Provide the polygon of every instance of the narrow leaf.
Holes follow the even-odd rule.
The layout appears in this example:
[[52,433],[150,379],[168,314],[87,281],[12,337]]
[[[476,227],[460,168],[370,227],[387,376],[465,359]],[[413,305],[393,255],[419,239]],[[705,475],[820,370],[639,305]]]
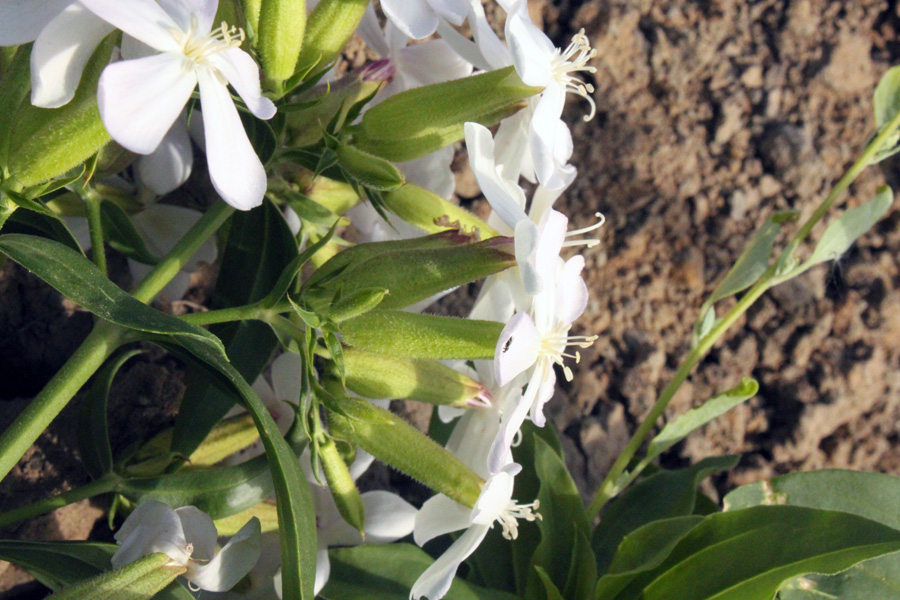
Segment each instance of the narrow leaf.
[[882,186],[878,191],[876,197],[860,206],[846,210],[839,218],[828,226],[812,255],[802,267],[807,268],[813,265],[838,258],[852,246],[855,241],[875,225],[889,209],[893,200],[893,193],[890,187]]

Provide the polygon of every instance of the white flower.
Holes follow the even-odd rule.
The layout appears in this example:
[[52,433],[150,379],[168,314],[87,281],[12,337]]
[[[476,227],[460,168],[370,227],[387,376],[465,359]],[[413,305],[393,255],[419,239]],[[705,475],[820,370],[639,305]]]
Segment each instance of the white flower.
[[114,536],[120,547],[111,560],[114,567],[119,568],[151,554],[160,553],[168,555],[175,563],[187,567],[184,577],[194,586],[200,589],[212,591],[224,591],[230,589],[252,569],[260,554],[260,522],[254,517],[236,533],[220,551],[216,551],[217,531],[211,518],[195,507],[189,506],[173,510],[165,504],[152,500],[147,500],[138,505]]
[[395,24],[397,28],[409,37],[415,39],[423,39],[433,34],[441,21],[448,21],[454,25],[461,25],[465,19],[468,12],[468,0],[382,0],[381,7],[387,17]]
[[35,41],[31,55],[32,103],[37,106],[47,108],[56,108],[67,103],[73,98],[86,63],[99,44],[114,28],[88,10],[79,2],[72,0],[3,0],[0,4],[0,46],[9,46]]
[[532,521],[539,517],[535,512],[539,506],[537,500],[533,504],[521,505],[512,499],[514,477],[522,468],[518,465],[510,462],[487,480],[474,507],[469,509],[442,495],[434,496],[423,505],[416,517],[414,540],[421,546],[433,538],[443,534],[465,529],[464,533],[417,579],[410,592],[410,599],[415,600],[425,597],[429,600],[439,600],[448,592],[458,567],[475,551],[495,523],[499,523],[506,539],[515,539],[518,534],[518,519]]
[[532,369],[523,395],[513,408],[504,412],[499,432],[491,448],[488,467],[494,469],[509,461],[510,444],[528,414],[537,427],[545,425],[543,406],[551,398],[555,388],[556,378],[553,364],[561,365],[568,380],[572,380],[572,370],[562,361],[566,357],[580,360],[580,353],[566,353],[570,346],[589,347],[597,336],[569,336],[571,325],[585,310],[588,297],[587,288],[580,274],[584,265],[584,258],[578,254],[564,263],[556,257],[552,264],[541,266],[553,269],[555,277],[545,277],[549,284],[534,298],[531,312],[517,312],[499,335],[494,361],[495,377],[499,385],[503,386],[511,383],[520,375]]
[[227,86],[231,84],[253,114],[262,119],[271,118],[275,112],[274,104],[261,94],[258,69],[252,58],[238,47],[243,39],[242,32],[222,26],[212,31],[212,23],[218,4],[215,0],[104,0],[83,0],[83,4],[99,16],[160,53],[153,56],[111,64],[104,70],[99,83],[98,102],[102,119],[113,138],[124,147],[139,154],[149,154],[155,150],[181,113],[195,88],[199,85],[204,124],[206,153],[213,185],[225,201],[239,209],[245,210],[261,204],[267,185],[265,169],[251,146]]

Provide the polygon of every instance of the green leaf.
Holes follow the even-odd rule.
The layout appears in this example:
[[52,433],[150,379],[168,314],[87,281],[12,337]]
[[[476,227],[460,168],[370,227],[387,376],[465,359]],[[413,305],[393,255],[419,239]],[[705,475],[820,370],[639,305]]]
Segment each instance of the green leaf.
[[[319,596],[328,600],[408,600],[411,587],[419,576],[434,562],[426,552],[411,544],[399,543],[387,545],[370,545],[330,550],[331,573],[328,582]],[[516,600],[516,596],[500,591],[479,587],[456,577],[444,600]]]
[[151,498],[175,508],[183,506],[195,506],[215,519],[224,518],[240,512],[265,500],[274,489],[266,457],[262,455],[239,465],[198,470],[186,470],[151,478],[127,478],[117,484],[116,490],[134,502],[138,502],[145,498]]
[[876,126],[879,130],[889,123],[896,115],[900,110],[900,67],[891,67],[883,76],[875,90],[873,101]]
[[[232,218],[231,227],[213,297],[213,309],[246,305],[266,298],[275,288],[284,283],[282,276],[297,254],[296,242],[279,209],[267,199],[262,206],[248,212],[237,212]],[[187,385],[175,425],[172,450],[184,455],[190,455],[239,398],[234,391],[215,389],[201,372],[191,371],[188,376]],[[276,336],[268,325],[262,322],[250,320],[211,326],[209,330],[225,343],[227,355],[244,379],[251,382],[255,380],[267,363],[278,342]]]
[[572,558],[563,596],[576,600],[588,600],[593,597],[594,589],[597,579],[596,561],[589,538],[585,532],[578,530],[576,534],[575,543],[572,552]]
[[758,384],[753,378],[743,377],[739,385],[710,399],[699,407],[688,411],[666,425],[660,433],[650,442],[646,457],[651,460],[679,442],[692,432],[717,418],[741,403],[755,396],[759,388]]
[[416,314],[399,311],[378,309],[342,323],[340,329],[346,343],[357,348],[401,358],[432,359],[493,359],[497,340],[504,325],[498,322]]
[[265,308],[270,308],[283,299],[288,292],[294,279],[306,263],[331,240],[338,223],[336,220],[331,226],[328,232],[316,243],[308,246],[302,253],[297,256],[287,265],[279,276],[272,290],[260,301],[260,305]]
[[[27,571],[39,581],[54,591],[94,576],[111,569],[110,559],[119,546],[104,543],[75,541],[47,542],[0,540],[0,559],[14,563]],[[174,582],[155,597],[159,600],[193,600],[191,593],[178,583]]]
[[76,251],[81,253],[81,248],[68,226],[56,215],[35,201],[30,201],[26,204],[20,203],[16,195],[10,195],[14,202],[20,205],[20,209],[14,212],[3,227],[3,234],[9,234],[16,233],[44,237],[59,242]]
[[804,269],[819,263],[837,259],[852,246],[855,241],[875,225],[889,209],[893,200],[892,190],[887,186],[882,186],[878,191],[876,197],[860,206],[846,210],[839,218],[828,226],[813,253],[802,267]]
[[896,600],[900,595],[900,551],[862,562],[840,573],[832,575],[807,574],[786,583],[780,588],[778,600]]
[[[544,440],[534,434],[534,467],[540,483],[539,495],[541,519],[536,522],[542,539],[535,549],[532,559],[534,566],[543,568],[546,574],[558,589],[586,589],[587,587],[576,579],[569,584],[570,570],[574,564],[583,564],[588,558],[591,568],[597,569],[589,544],[582,546],[579,538],[588,538],[590,526],[584,506],[574,482],[569,474],[564,462]],[[535,592],[539,585],[533,577],[528,583],[526,597],[537,597]],[[596,577],[596,571],[592,574],[588,570],[580,576],[590,576],[592,587]],[[530,498],[516,498],[521,502],[531,502]],[[580,548],[582,555],[575,554]],[[567,594],[567,598],[575,598]]]
[[704,520],[702,516],[685,516],[653,521],[631,532],[622,540],[607,572],[597,583],[594,593],[595,600],[611,600],[641,573],[648,571],[657,567],[667,558],[679,542]]
[[109,439],[107,405],[109,395],[113,380],[121,367],[129,360],[135,356],[142,354],[145,350],[135,349],[121,354],[108,364],[96,375],[90,391],[80,407],[77,436],[79,452],[83,463],[93,479],[97,479],[113,471],[113,458]]
[[539,566],[535,566],[534,568],[542,585],[543,585],[546,600],[564,600],[563,596],[550,577],[547,573],[546,570]]
[[644,600],[771,600],[782,583],[798,575],[811,572],[832,573],[841,571],[863,560],[900,550],[900,532],[870,520],[846,513],[791,506],[760,506],[708,516],[683,539],[659,567],[636,578],[618,598],[640,598]]
[[93,263],[79,253],[55,241],[19,234],[0,235],[0,251],[39,277],[67,297],[104,320],[128,329],[166,336],[188,338],[216,353],[224,352],[221,342],[207,331],[148,307],[129,295],[103,276]]
[[697,487],[702,480],[715,473],[733,468],[738,462],[739,456],[709,457],[688,468],[670,471],[661,471],[646,478],[614,499],[607,507],[599,524],[593,532],[592,543],[600,573],[606,572],[619,545],[627,534],[653,521],[691,515],[694,508]]
[[126,212],[118,204],[104,199],[101,204],[101,213],[103,229],[108,245],[126,256],[144,264],[155,265],[160,260],[154,254],[149,251],[143,239],[134,226]]

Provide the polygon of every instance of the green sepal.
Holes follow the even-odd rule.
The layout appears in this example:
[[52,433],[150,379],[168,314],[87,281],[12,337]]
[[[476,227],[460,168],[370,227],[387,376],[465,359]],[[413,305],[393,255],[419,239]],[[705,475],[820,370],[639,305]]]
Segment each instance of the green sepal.
[[56,109],[43,109],[26,104],[21,107],[16,116],[16,123],[11,139],[8,168],[13,178],[20,184],[27,187],[47,181],[62,174],[83,162],[93,155],[111,139],[102,122],[97,104],[97,88],[99,77],[110,59],[115,37],[111,36],[98,46],[85,68],[81,81],[73,99],[63,107]]
[[258,53],[267,78],[280,83],[293,76],[302,45],[307,16],[305,0],[262,0],[259,13]]
[[337,323],[359,316],[376,308],[381,304],[388,290],[381,288],[369,288],[357,290],[346,296],[334,302],[329,308],[327,314],[328,318]]
[[66,587],[50,596],[54,600],[151,600],[179,576],[187,572],[187,567],[175,562],[167,555],[160,553],[155,553],[116,569]]
[[366,187],[380,191],[388,191],[397,189],[406,182],[401,171],[389,161],[350,145],[342,145],[336,149],[339,166],[353,180]]
[[505,324],[497,322],[410,313],[402,311],[378,309],[344,322],[340,328],[344,341],[350,346],[399,358],[430,359],[444,360],[449,359],[493,359],[498,338]]
[[484,480],[449,452],[396,415],[365,400],[344,396],[336,397],[322,393],[322,400],[329,412],[328,420],[331,433],[336,437],[357,445],[380,460],[465,506],[473,507],[479,496]]
[[354,131],[354,146],[392,161],[406,161],[421,157],[463,139],[465,122],[476,122],[486,126],[491,126],[522,108],[526,99],[543,90],[525,85],[516,74],[514,66],[451,81],[419,87],[396,94],[366,112],[361,123]]
[[339,512],[346,522],[359,532],[364,538],[365,509],[361,495],[350,473],[346,463],[340,455],[334,440],[326,436],[325,442],[318,444],[318,457],[323,469],[327,483]]
[[442,405],[451,405],[462,408],[467,407],[469,401],[485,393],[484,386],[471,378],[437,361],[402,359],[346,347],[343,354],[347,388],[361,396],[374,399],[407,399]]
[[370,0],[321,0],[313,10],[308,19],[301,52],[297,64],[297,71],[312,69],[317,65],[330,64],[336,59],[356,31]]
[[30,90],[30,62],[31,44],[26,44],[18,47],[10,65],[0,78],[0,179],[2,179],[2,168],[7,165],[9,148],[14,136],[13,132],[18,123],[17,115],[19,108],[28,97]]
[[411,183],[407,183],[398,188],[383,194],[381,197],[387,209],[408,223],[428,233],[437,233],[450,229],[458,229],[472,234],[481,240],[498,236],[499,233],[472,213],[426,189]]

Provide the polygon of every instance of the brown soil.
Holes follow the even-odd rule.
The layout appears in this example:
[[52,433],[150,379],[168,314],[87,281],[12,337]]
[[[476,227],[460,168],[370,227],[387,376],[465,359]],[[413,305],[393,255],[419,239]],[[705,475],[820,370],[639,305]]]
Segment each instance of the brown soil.
[[[599,247],[585,251],[591,303],[578,328],[601,336],[549,406],[564,441],[572,471],[584,492],[594,489],[634,428],[689,350],[690,331],[702,301],[733,262],[756,227],[774,211],[795,208],[806,214],[854,159],[872,129],[871,94],[878,79],[898,55],[896,3],[879,0],[615,0],[531,2],[558,46],[583,26],[597,49],[597,118],[587,123],[578,120],[587,107],[572,100],[568,112],[575,134],[579,178],[560,205],[578,227],[591,223],[596,210],[608,218]],[[744,453],[738,470],[715,480],[719,490],[789,470],[839,467],[900,473],[897,423],[900,416],[900,320],[899,213],[896,209],[837,264],[820,267],[766,295],[711,353],[677,395],[666,416],[677,414],[752,375],[761,383],[759,396],[693,435],[663,458],[668,467],[724,453]],[[74,311],[34,278],[7,262],[0,271],[0,394],[4,400],[0,426],[7,425],[86,334],[91,318]],[[118,449],[157,430],[169,421],[183,386],[183,371],[175,359],[152,353],[126,364],[110,398]],[[77,400],[39,441],[0,488],[0,512],[87,481],[87,476],[74,455],[73,421]],[[102,511],[85,502],[2,535],[38,539],[84,539]],[[871,198],[879,184],[897,182],[896,161],[868,171],[850,191],[848,206]],[[23,581],[12,569],[0,573],[0,592]],[[471,174],[462,169],[458,192],[472,196]],[[110,535],[101,520],[94,535]]]

